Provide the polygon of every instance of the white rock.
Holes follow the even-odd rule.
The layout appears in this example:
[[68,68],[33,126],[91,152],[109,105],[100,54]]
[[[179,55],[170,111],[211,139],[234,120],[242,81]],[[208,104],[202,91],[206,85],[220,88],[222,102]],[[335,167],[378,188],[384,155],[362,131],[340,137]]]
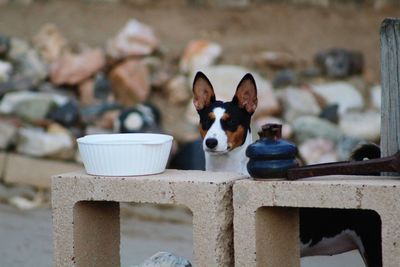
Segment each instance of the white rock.
[[12,72],[12,66],[9,62],[1,61],[0,59],[0,82],[4,82],[8,81]]
[[14,140],[17,132],[17,128],[14,124],[4,121],[0,121],[0,149],[7,149],[9,146]]
[[381,116],[380,112],[376,111],[369,111],[365,112],[354,112],[348,113],[344,115],[340,118],[339,125],[340,128],[346,135],[364,140],[371,141],[377,141],[380,137],[381,120]]
[[370,92],[370,98],[372,106],[374,109],[381,110],[381,97],[382,89],[380,85],[377,85],[372,88]]
[[310,139],[306,141],[299,146],[299,152],[302,157],[305,161],[306,164],[316,164],[337,161],[337,155],[335,145],[331,140],[320,138],[315,139]]
[[15,92],[7,93],[2,99],[0,103],[0,113],[10,114],[10,113],[14,112],[16,107],[20,103],[28,101],[32,99],[49,99],[56,103],[58,106],[62,106],[68,102],[68,97],[51,93],[37,92],[32,92],[23,91],[19,92]]
[[352,85],[348,83],[344,82],[334,82],[330,83],[315,85],[311,86],[313,91],[321,96],[326,100],[328,104],[339,104],[338,110],[339,114],[345,114],[348,110],[359,109],[363,108],[364,104],[363,98],[360,92]]
[[[273,90],[271,83],[254,71],[239,66],[231,65],[218,65],[216,66],[211,66],[201,70],[209,79],[213,86],[217,100],[226,101],[231,101],[236,91],[238,84],[246,73],[251,73],[253,76],[256,82],[258,98],[258,106],[254,115],[254,117],[258,117],[275,114],[279,112],[280,106]],[[196,124],[198,123],[198,115],[192,103],[189,103],[187,114],[187,118],[189,122]],[[192,73],[189,81],[190,89],[191,87],[196,73]]]
[[277,95],[284,107],[284,117],[286,121],[291,122],[298,117],[306,115],[312,115],[317,116],[322,111],[316,100],[313,94],[309,91],[291,87],[288,88],[279,90],[277,93]]
[[64,36],[60,32],[57,26],[53,24],[48,23],[41,27],[39,31],[33,38],[33,43],[35,48],[39,53],[44,60],[48,63],[52,63],[59,58],[62,54],[67,48],[67,42]]
[[342,131],[340,130],[338,126],[334,124],[327,120],[318,117],[310,116],[302,116],[293,121],[292,125],[295,137],[298,143],[302,143],[309,139],[320,138],[327,139],[332,141],[336,143],[343,135]]
[[68,134],[62,132],[54,133],[46,133],[43,129],[39,128],[21,128],[18,133],[17,152],[24,154],[39,157],[50,156],[61,153],[64,151],[73,149],[74,144],[71,138]]
[[141,264],[133,267],[192,267],[191,263],[187,260],[183,258],[177,256],[171,253],[167,252],[158,252],[152,256],[147,260]]
[[165,87],[165,92],[167,96],[167,101],[172,105],[178,105],[186,103],[191,99],[192,95],[191,89],[189,88],[186,77],[182,75],[178,75],[174,77],[169,81],[168,82]]
[[107,42],[106,51],[109,56],[116,59],[120,59],[129,56],[142,56],[151,54],[158,46],[159,42],[153,31],[151,27],[138,21],[134,19],[130,19],[127,23],[123,29],[112,39]]
[[36,50],[31,48],[28,43],[22,40],[15,38],[11,38],[10,45],[10,50],[8,53],[8,58],[12,63],[15,69],[14,71],[19,75],[23,77],[30,78],[35,83],[41,81],[47,77],[48,73],[48,68],[46,64],[41,61],[39,54]]
[[215,63],[216,59],[221,55],[222,49],[220,45],[216,43],[205,40],[196,40],[190,42],[186,48],[181,59],[180,64],[180,68],[181,72],[186,73],[192,73],[205,68]]
[[41,205],[40,204],[36,202],[25,198],[21,196],[14,196],[9,199],[8,200],[9,203],[14,206],[21,210],[30,210],[36,208],[37,208]]

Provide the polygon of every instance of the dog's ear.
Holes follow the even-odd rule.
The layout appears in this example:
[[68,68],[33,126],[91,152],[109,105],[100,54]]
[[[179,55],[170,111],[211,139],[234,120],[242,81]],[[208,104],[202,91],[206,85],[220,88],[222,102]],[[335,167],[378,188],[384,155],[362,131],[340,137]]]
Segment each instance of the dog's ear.
[[248,113],[253,114],[256,109],[258,101],[257,96],[257,90],[255,81],[253,77],[250,73],[247,73],[242,79],[239,83],[234,97],[233,98],[232,103],[237,104],[240,108],[244,108]]
[[199,111],[210,105],[214,102],[216,101],[216,100],[213,88],[210,82],[206,76],[201,72],[197,72],[193,83],[193,103],[197,111],[198,110]]

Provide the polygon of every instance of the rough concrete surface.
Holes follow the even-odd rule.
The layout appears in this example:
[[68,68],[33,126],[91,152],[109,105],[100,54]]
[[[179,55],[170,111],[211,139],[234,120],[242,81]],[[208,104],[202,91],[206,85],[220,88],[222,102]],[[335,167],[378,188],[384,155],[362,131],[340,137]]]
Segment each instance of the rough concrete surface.
[[[299,243],[292,239],[278,238],[269,243],[260,241],[264,235],[260,233],[268,234],[267,229],[273,228],[290,236],[299,236],[298,227],[294,227],[298,218],[295,214],[297,208],[304,207],[350,209],[368,209],[376,211],[380,216],[382,223],[382,243],[383,267],[397,266],[400,261],[400,250],[397,245],[400,241],[400,231],[398,222],[400,218],[400,204],[398,200],[400,196],[400,180],[389,177],[371,177],[349,176],[330,176],[332,177],[316,178],[294,181],[255,181],[245,180],[237,181],[233,188],[234,223],[235,257],[236,266],[269,266],[266,262],[277,262],[281,261],[280,266],[288,266],[299,265],[299,261],[279,253],[274,254],[269,253],[268,257],[277,257],[267,259],[262,254],[265,247],[273,248],[277,246],[284,247],[288,250],[299,251]],[[269,220],[264,220],[263,232],[256,229],[260,222],[255,214],[262,210],[262,216]],[[287,221],[282,224],[272,219],[283,213]],[[259,210],[260,207],[268,207]]]
[[106,266],[115,265],[119,260],[119,231],[118,202],[149,203],[183,205],[190,209],[193,214],[193,263],[198,266],[233,266],[232,201],[232,185],[234,181],[245,178],[241,175],[234,173],[168,170],[161,174],[145,176],[125,177],[105,177],[88,175],[82,171],[54,176],[52,182],[53,231],[55,249],[54,253],[55,265],[70,266],[82,265],[87,266]]

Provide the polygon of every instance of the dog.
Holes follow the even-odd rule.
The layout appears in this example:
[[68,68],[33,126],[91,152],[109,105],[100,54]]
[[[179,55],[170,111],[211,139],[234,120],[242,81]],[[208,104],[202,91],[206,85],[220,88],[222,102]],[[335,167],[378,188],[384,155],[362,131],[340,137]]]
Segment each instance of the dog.
[[239,83],[235,94],[230,102],[217,101],[215,95],[213,87],[208,79],[202,72],[198,72],[194,78],[193,87],[193,103],[200,117],[199,131],[203,139],[202,147],[205,152],[205,158],[206,170],[215,171],[225,171],[236,172],[248,175],[246,166],[248,161],[245,153],[246,147],[252,143],[252,139],[250,125],[251,118],[257,106],[257,90],[255,80],[251,74],[246,74]]
[[[246,149],[252,142],[250,126],[251,118],[257,107],[257,89],[255,81],[252,75],[248,73],[241,79],[231,102],[224,102],[216,100],[213,86],[204,73],[198,72],[195,76],[193,83],[193,103],[200,117],[199,130],[203,140],[202,144],[205,155],[206,171],[225,171],[236,172],[248,175],[246,167],[248,160],[245,154]],[[311,208],[301,208],[299,212],[300,220],[300,240],[301,256],[332,255],[358,249],[367,267],[382,267],[381,250],[381,222],[378,214],[373,211],[364,210],[325,209]],[[364,146],[355,151],[355,157],[361,160],[368,156],[373,149]]]

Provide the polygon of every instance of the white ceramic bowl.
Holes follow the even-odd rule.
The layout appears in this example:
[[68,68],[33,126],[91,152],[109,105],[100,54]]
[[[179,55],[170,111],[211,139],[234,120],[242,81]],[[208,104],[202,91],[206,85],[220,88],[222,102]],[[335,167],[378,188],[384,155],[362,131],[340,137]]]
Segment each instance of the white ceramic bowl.
[[94,175],[117,176],[121,176],[144,175],[160,173],[165,170],[168,159],[171,149],[173,137],[168,135],[158,134],[99,134],[95,135],[89,135],[77,139],[79,151],[87,173]]

